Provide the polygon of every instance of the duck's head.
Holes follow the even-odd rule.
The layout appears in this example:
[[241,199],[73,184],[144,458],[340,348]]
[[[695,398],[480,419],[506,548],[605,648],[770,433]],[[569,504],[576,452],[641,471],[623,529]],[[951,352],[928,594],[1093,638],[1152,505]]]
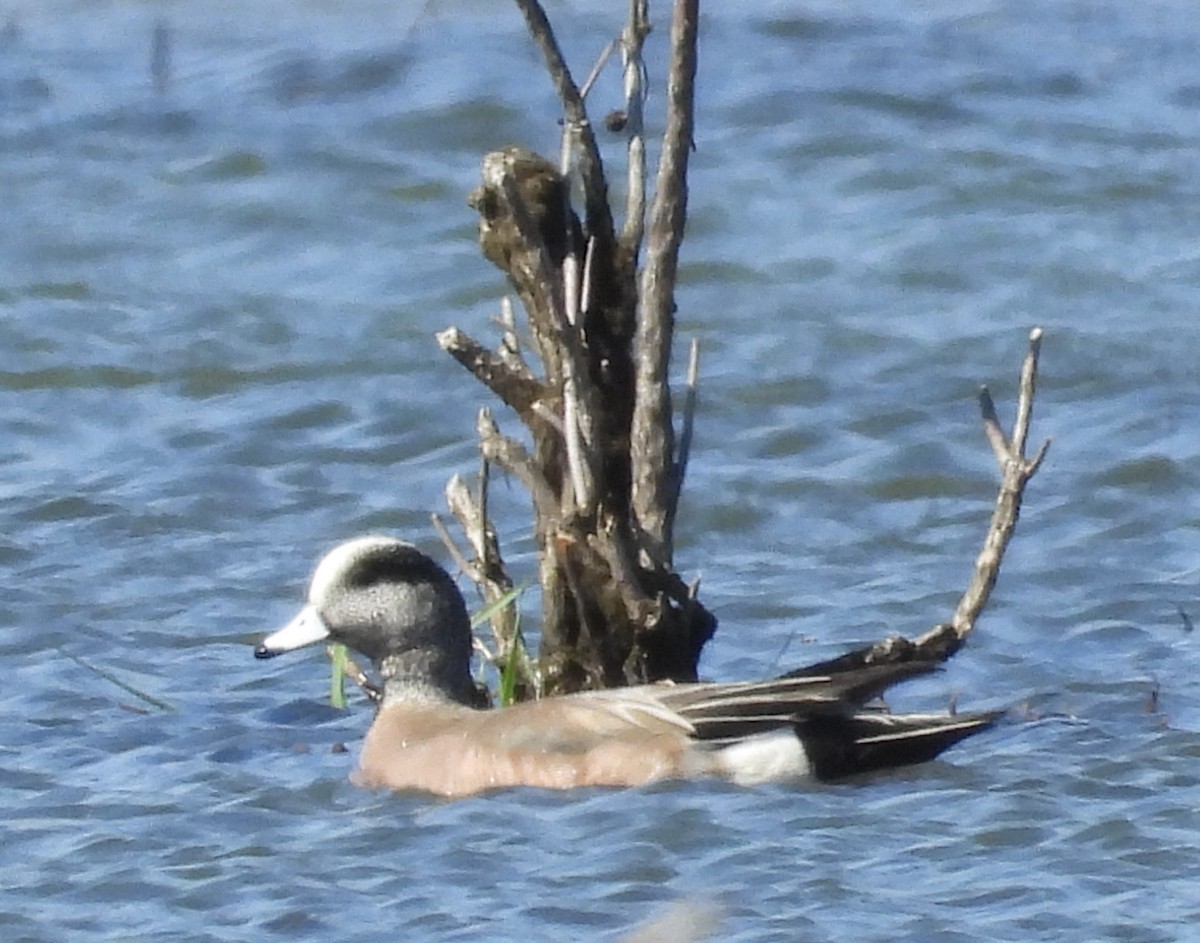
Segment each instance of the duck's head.
[[474,689],[470,679],[471,635],[469,619],[463,597],[447,571],[411,544],[390,537],[370,536],[353,539],[334,548],[319,562],[309,585],[307,603],[289,624],[266,637],[255,650],[255,657],[264,659],[325,640],[340,642],[370,659],[380,671],[385,683],[385,698],[432,689],[435,694],[470,703]]

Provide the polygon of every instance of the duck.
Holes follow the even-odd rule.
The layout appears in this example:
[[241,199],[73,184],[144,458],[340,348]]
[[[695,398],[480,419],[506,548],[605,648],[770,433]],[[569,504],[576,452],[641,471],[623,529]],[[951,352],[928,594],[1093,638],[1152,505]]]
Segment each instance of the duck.
[[306,603],[289,623],[264,637],[253,654],[263,660],[321,642],[341,642],[371,661],[382,683],[376,715],[365,735],[353,782],[363,787],[418,792],[453,798],[519,787],[563,790],[590,787],[634,787],[665,780],[717,778],[742,786],[788,781],[837,781],[880,770],[930,761],[963,739],[992,728],[1004,712],[895,714],[871,703],[894,684],[939,668],[928,660],[868,665],[816,674],[799,671],[762,681],[659,683],[559,695],[497,708],[481,708],[471,669],[473,646],[468,608],[453,578],[438,562],[412,544],[389,536],[360,536],[336,546],[318,562],[309,584]]

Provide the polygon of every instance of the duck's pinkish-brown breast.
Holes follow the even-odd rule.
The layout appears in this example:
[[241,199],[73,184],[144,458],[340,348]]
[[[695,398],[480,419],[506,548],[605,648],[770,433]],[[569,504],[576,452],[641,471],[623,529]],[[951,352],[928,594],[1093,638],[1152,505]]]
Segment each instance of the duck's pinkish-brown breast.
[[598,720],[589,713],[582,717],[546,701],[526,712],[518,709],[488,712],[450,705],[392,705],[381,709],[366,737],[355,782],[364,787],[421,790],[445,796],[464,796],[488,790],[517,786],[563,789],[591,786],[630,786],[698,772],[688,736],[677,729],[652,729],[614,719]]

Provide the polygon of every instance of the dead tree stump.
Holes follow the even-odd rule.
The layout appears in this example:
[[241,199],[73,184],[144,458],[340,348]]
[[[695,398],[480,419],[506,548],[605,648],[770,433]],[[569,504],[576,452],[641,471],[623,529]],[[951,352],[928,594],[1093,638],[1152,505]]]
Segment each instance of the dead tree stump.
[[[496,465],[522,482],[532,499],[542,605],[541,648],[536,662],[525,653],[512,607],[495,606],[491,617],[496,646],[488,655],[514,674],[517,698],[662,680],[695,681],[701,651],[717,623],[673,565],[673,530],[687,462],[695,397],[697,353],[693,346],[681,424],[677,433],[668,373],[674,333],[676,268],[686,220],[688,158],[692,145],[699,0],[673,2],[664,135],[652,201],[647,212],[641,47],[649,29],[646,0],[630,0],[629,20],[581,90],[572,78],[538,0],[516,0],[544,57],[563,109],[563,156],[558,164],[518,146],[484,156],[481,185],[468,200],[478,213],[482,253],[504,272],[527,317],[520,327],[509,303],[502,306],[500,340],[494,350],[454,327],[438,334],[439,343],[517,415],[526,430],[522,439],[501,432],[488,409],[480,410],[477,430],[485,466],[476,492],[456,476],[447,495],[473,549],[473,559],[458,554],[460,564],[492,604],[511,599],[511,585],[487,511],[488,468]],[[1031,461],[1024,458],[1041,330],[1031,335],[1017,425],[1011,441],[1001,431],[985,389],[983,396],[985,427],[1004,472],[1000,498],[973,579],[952,619],[913,640],[898,637],[805,669],[799,673],[830,673],[879,661],[945,660],[959,648],[986,602],[1015,523],[1025,483],[1036,470],[1046,446]],[[621,231],[614,226],[605,173],[583,100],[597,71],[617,48],[623,59],[626,101],[619,119],[605,122],[627,136],[628,197]],[[583,194],[580,215],[571,204],[575,188]]]

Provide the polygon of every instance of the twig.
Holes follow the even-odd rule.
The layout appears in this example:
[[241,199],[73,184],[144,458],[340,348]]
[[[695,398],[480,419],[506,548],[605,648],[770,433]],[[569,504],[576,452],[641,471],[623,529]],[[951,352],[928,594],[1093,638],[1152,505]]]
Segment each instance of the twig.
[[[994,512],[970,581],[957,606],[951,621],[940,624],[911,640],[902,636],[893,636],[870,645],[789,673],[788,677],[835,673],[875,664],[892,664],[914,660],[943,662],[959,650],[987,602],[996,581],[1004,554],[1017,522],[1025,485],[1037,470],[1050,444],[1046,439],[1033,459],[1027,459],[1018,447],[1015,432],[1011,443],[1005,436],[997,419],[994,404],[985,386],[980,395],[980,404],[986,435],[1002,468],[1002,480]],[[1029,349],[1023,364],[1018,402],[1018,416],[1013,429],[1028,431],[1031,416],[1042,330],[1036,327],[1029,335]]]
[[583,421],[579,407],[578,385],[573,365],[569,363],[565,366],[568,372],[564,378],[563,391],[565,445],[572,490],[571,501],[564,493],[563,508],[564,513],[589,509],[593,502],[592,476],[587,469],[592,464],[585,458],[589,451],[581,429]]
[[532,412],[545,422],[548,426],[552,428],[561,436],[566,437],[566,431],[564,426],[562,417],[556,415],[545,401],[539,401],[533,405]]
[[580,97],[585,100],[605,66],[620,44],[620,40],[611,40],[604,48],[598,57],[596,62],[579,90]]
[[530,493],[538,519],[549,526],[560,518],[560,509],[553,490],[547,482],[526,449],[519,443],[501,434],[488,408],[481,408],[477,420],[477,432],[482,453],[487,459],[518,478]]
[[525,360],[517,330],[511,297],[505,295],[501,300],[501,311],[496,319],[501,329],[501,340],[497,355],[509,368],[514,374],[532,379],[534,375]]
[[[983,386],[979,399],[986,434],[1002,472],[1002,478],[995,509],[969,584],[959,602],[949,625],[960,641],[968,635],[986,604],[997,579],[1003,557],[1017,523],[1025,486],[1038,469],[1050,444],[1050,439],[1045,439],[1031,460],[1024,455],[1032,415],[1038,360],[1043,331],[1036,327],[1029,334],[1029,347],[1022,368],[1016,418],[1011,439],[1006,437],[996,415],[995,405],[987,388]],[[918,646],[945,632],[945,627],[938,627],[914,640]]]
[[628,137],[627,154],[628,161],[626,215],[620,239],[623,250],[630,259],[636,259],[644,234],[646,195],[646,159],[643,106],[646,96],[643,46],[650,29],[646,0],[630,0],[630,18],[622,33],[621,40],[626,129]]
[[474,556],[473,560],[465,560],[462,556],[455,554],[456,561],[470,578],[484,589],[488,578],[482,566],[488,534],[487,523],[477,499],[462,476],[456,474],[446,483],[445,496],[448,507],[458,520]]
[[699,356],[699,342],[694,337],[690,345],[688,369],[675,475],[675,492],[670,509],[673,515],[677,508],[684,484],[694,430],[694,422],[698,388]]
[[[482,464],[478,489],[473,494],[465,479],[455,474],[446,485],[445,494],[447,504],[461,526],[474,555],[472,560],[465,559],[449,539],[440,520],[435,517],[435,526],[451,548],[451,554],[464,573],[477,585],[486,604],[491,605],[511,592],[512,584],[499,553],[498,539],[487,516],[488,464],[485,459]],[[502,613],[492,615],[493,632],[501,646],[514,635]]]
[[458,552],[440,520],[435,517],[435,524],[462,569],[477,586],[485,603],[483,610],[472,621],[473,626],[486,619],[489,623],[495,644],[494,653],[478,637],[473,635],[473,647],[492,665],[508,665],[516,672],[515,683],[532,692],[539,688],[536,672],[524,649],[519,630],[519,613],[516,607],[513,585],[500,554],[498,538],[487,517],[488,463],[486,459],[482,462],[477,492],[473,494],[465,481],[457,474],[447,483],[445,495],[448,505],[460,524],[475,554],[475,560],[467,561]]
[[117,677],[114,673],[94,665],[80,657],[59,649],[59,653],[78,665],[142,701],[162,711],[176,711],[175,707],[169,703],[148,693],[141,690]]
[[593,440],[589,411],[580,410],[580,383],[582,354],[578,333],[580,298],[579,260],[571,253],[563,261],[563,290],[565,305],[566,324],[562,326],[567,356],[563,358],[563,426],[569,473],[573,492],[573,501],[564,493],[563,507],[564,513],[591,507],[593,500],[593,462],[590,455]]
[[586,245],[582,281],[580,288],[580,306],[582,313],[586,314],[590,307],[593,294],[593,276],[595,265],[595,254],[596,242],[594,238],[589,238]]
[[693,138],[698,0],[675,0],[671,30],[671,61],[668,82],[666,127],[650,219],[648,245],[638,304],[636,343],[636,394],[631,434],[633,469],[632,507],[643,539],[643,549],[654,559],[670,559],[672,543],[670,503],[674,493],[673,434],[669,385],[667,379],[674,324],[674,287],[686,216],[688,160]]
[[[432,513],[431,518],[432,524],[452,560],[460,571],[474,579],[471,563],[462,554],[445,524],[437,513]],[[447,485],[447,493],[450,489],[461,487],[461,477],[455,474]]]
[[536,403],[545,396],[546,391],[542,383],[517,367],[505,356],[492,353],[476,340],[454,326],[437,333],[436,340],[440,346],[505,403],[521,416],[527,415]]
[[499,313],[493,317],[492,321],[500,329],[500,339],[495,351],[494,356],[507,367],[512,374],[531,380],[536,380],[535,374],[525,359],[524,348],[518,332],[511,296],[505,295],[501,297]]
[[583,99],[572,78],[547,18],[538,0],[515,0],[525,18],[531,37],[542,52],[550,75],[563,108],[566,122],[578,128],[580,152],[578,165],[584,191],[586,224],[589,234],[598,239],[605,248],[611,245],[614,237],[611,213],[607,199],[607,188],[601,159],[593,131],[588,122]]

